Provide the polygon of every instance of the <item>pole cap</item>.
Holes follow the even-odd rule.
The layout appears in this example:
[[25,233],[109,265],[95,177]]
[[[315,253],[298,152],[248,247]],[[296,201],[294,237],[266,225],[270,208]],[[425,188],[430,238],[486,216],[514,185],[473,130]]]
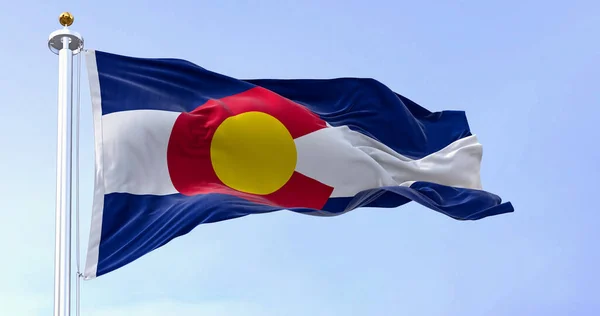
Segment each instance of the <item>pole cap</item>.
[[[68,27],[73,24],[74,18],[72,14],[68,12],[62,12],[59,17],[59,23],[64,27],[50,34],[48,41],[49,48],[53,53],[58,54],[60,50],[64,48],[68,49],[72,51],[73,55],[80,53],[83,49],[84,43],[83,39],[79,33],[71,31]],[[65,48],[64,40],[66,37],[68,39],[68,43]]]
[[74,16],[69,12],[64,12],[60,14],[59,18],[59,22],[62,26],[67,27],[71,26],[73,24],[74,20]]

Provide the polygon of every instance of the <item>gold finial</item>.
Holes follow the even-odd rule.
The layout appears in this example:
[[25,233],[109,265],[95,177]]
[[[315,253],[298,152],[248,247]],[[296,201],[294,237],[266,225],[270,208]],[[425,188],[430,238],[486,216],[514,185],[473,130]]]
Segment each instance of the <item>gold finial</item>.
[[72,25],[74,20],[74,18],[72,14],[68,12],[63,12],[59,17],[59,23],[64,26],[67,27]]

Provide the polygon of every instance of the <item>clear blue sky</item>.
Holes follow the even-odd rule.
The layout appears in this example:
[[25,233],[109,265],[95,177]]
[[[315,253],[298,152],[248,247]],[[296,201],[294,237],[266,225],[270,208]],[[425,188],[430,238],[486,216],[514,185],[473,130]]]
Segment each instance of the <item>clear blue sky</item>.
[[[193,232],[117,271],[83,284],[82,304],[85,315],[221,315],[225,316],[316,315],[579,315],[598,315],[600,308],[600,232],[598,123],[600,115],[600,5],[595,1],[387,1],[323,0],[281,1],[37,1],[3,3],[0,91],[4,105],[0,107],[0,191],[2,195],[0,242],[0,307],[2,315],[48,315],[52,313],[56,129],[57,57],[46,48],[47,35],[58,28],[57,15],[67,9],[77,17],[73,29],[85,36],[87,48],[140,57],[174,57],[187,59],[211,70],[242,78],[326,78],[346,76],[373,77],[431,110],[455,109],[466,110],[472,128],[484,146],[483,187],[513,202],[517,212],[473,222],[459,222],[413,203],[396,209],[363,209],[333,218],[312,217],[286,212],[259,215],[197,227]],[[87,243],[93,182],[93,146],[89,90],[84,76],[82,95],[81,193],[83,254]]]

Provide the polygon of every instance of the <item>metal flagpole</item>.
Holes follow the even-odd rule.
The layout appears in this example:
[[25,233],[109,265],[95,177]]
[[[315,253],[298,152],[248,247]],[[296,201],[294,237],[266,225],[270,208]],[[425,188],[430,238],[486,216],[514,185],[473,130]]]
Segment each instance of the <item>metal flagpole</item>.
[[70,13],[66,12],[59,16],[59,21],[63,28],[50,34],[48,42],[49,49],[59,56],[58,101],[58,121],[56,191],[55,220],[55,256],[54,301],[54,316],[70,316],[71,276],[71,215],[72,149],[73,75],[73,56],[81,52],[83,45],[83,39],[77,32],[71,32],[68,28],[73,22],[74,18]]

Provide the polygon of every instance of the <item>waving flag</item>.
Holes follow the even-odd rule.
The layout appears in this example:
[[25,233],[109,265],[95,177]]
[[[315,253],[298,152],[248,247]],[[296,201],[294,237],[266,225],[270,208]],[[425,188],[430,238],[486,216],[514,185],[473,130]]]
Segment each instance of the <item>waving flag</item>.
[[209,71],[184,60],[135,58],[88,50],[86,59],[92,97],[95,135],[96,167],[95,194],[85,277],[90,279],[120,268],[201,224],[236,218],[246,215],[284,210],[310,215],[329,216],[339,215],[360,207],[395,207],[414,201],[458,220],[473,220],[513,211],[511,203],[502,203],[498,196],[482,190],[480,181],[481,145],[470,131],[465,114],[459,111],[430,112],[372,79],[343,78],[327,80],[239,80]]

